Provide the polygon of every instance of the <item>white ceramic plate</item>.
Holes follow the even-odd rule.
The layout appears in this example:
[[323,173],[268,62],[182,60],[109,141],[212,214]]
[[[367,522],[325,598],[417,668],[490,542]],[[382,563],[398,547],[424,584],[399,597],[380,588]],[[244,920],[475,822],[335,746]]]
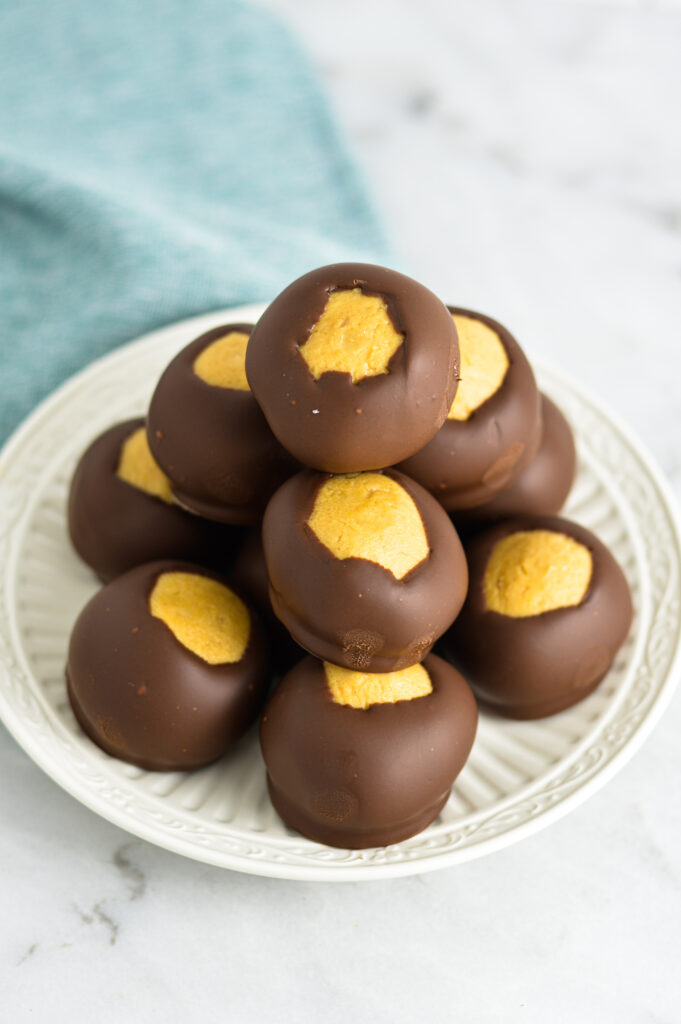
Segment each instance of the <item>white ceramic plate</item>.
[[562,816],[608,780],[641,744],[667,705],[677,673],[681,643],[680,579],[681,547],[672,503],[663,479],[631,436],[600,407],[554,372],[538,370],[540,384],[568,414],[577,433],[580,471],[565,513],[595,531],[612,549],[630,580],[636,609],[634,627],[612,670],[594,694],[573,709],[539,722],[513,722],[482,715],[473,751],[440,818],[420,835],[392,847],[358,851],[330,849],[287,831],[269,804],[255,730],[223,761],[195,773],[148,773],[107,756],[79,731],[67,703],[63,674],[69,631],[82,605],[96,589],[96,580],[70,549],[65,524],[66,493],[74,462],[93,437],[114,422],[143,413],[156,380],[168,360],[193,337],[219,323],[255,321],[263,307],[246,307],[195,318],[158,331],[112,353],[70,380],[38,408],[8,442],[0,458],[0,563],[4,568],[0,604],[0,715],[19,743],[54,780],[91,809],[135,835],[192,858],[243,872],[296,879],[358,880],[416,873],[469,860],[509,844]]

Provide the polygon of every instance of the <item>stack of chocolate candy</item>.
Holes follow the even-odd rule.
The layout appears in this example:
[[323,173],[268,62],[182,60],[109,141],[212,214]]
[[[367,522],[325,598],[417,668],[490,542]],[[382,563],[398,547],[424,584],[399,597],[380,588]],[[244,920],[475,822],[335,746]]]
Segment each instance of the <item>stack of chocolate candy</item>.
[[73,478],[69,509],[71,536],[77,551],[107,584],[83,610],[72,634],[67,673],[70,702],[85,732],[109,753],[151,769],[192,769],[217,758],[247,730],[265,702],[272,674],[283,675],[263,709],[260,735],[272,802],[286,824],[320,843],[359,848],[397,842],[420,831],[438,815],[473,745],[478,715],[476,699],[490,712],[528,720],[561,711],[590,693],[606,673],[630,626],[632,611],[627,581],[609,551],[586,529],[557,517],[576,471],[572,433],[559,409],[538,392],[530,365],[509,331],[485,315],[445,305],[424,286],[391,270],[359,263],[320,268],[293,283],[269,306],[257,324],[227,324],[197,338],[171,362],[156,387],[146,418],[113,427],[86,451]]

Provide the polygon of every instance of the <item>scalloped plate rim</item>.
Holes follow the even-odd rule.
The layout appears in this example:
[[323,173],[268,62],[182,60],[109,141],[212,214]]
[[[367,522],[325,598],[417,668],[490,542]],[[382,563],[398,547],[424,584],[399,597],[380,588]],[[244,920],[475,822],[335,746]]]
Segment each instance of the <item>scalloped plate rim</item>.
[[[610,759],[569,794],[528,820],[495,836],[483,836],[463,847],[376,864],[306,863],[281,862],[205,848],[176,835],[162,834],[113,803],[104,801],[98,793],[89,791],[70,766],[55,762],[50,752],[44,753],[34,741],[28,724],[11,707],[0,686],[0,717],[12,736],[37,765],[63,789],[94,812],[125,831],[161,847],[202,862],[255,875],[293,880],[357,881],[409,875],[463,863],[511,845],[564,816],[607,783],[640,748],[668,706],[681,673],[681,632],[665,677],[657,686],[656,694],[632,733]],[[152,346],[173,332],[186,332],[189,338],[226,319],[257,320],[266,305],[250,304],[197,315],[157,328],[94,360],[59,386],[32,411],[7,440],[0,453],[0,487],[14,453],[35,428],[92,375],[131,356],[138,347]],[[551,379],[571,391],[613,427],[646,468],[666,513],[676,545],[677,557],[681,558],[681,522],[671,488],[652,456],[624,422],[571,376],[543,360],[536,362],[537,376],[550,385]],[[242,840],[251,836],[256,843],[259,832],[234,827],[231,831]],[[513,796],[499,801],[510,809],[520,802]],[[532,783],[523,789],[523,800],[532,800]],[[321,851],[325,848],[318,844],[309,844]],[[483,808],[473,816],[486,814]],[[17,637],[17,650],[23,651]],[[399,857],[399,845],[393,848]]]

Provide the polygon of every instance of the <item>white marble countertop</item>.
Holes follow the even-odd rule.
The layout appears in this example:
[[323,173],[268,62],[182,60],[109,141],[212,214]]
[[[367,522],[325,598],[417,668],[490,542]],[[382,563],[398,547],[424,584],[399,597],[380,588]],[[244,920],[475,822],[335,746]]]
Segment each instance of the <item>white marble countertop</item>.
[[[677,1022],[681,1017],[678,962],[681,909],[681,806],[676,789],[681,768],[681,698],[676,699],[640,753],[598,794],[550,828],[493,856],[423,877],[342,885],[291,883],[243,876],[194,863],[136,840],[92,814],[52,783],[0,729],[0,918],[0,1020],[128,1022],[166,1021],[307,1022],[450,1020],[496,1022]],[[675,334],[681,317],[681,60],[681,9],[676,5],[434,0],[346,0],[341,7],[312,0],[269,0],[300,31],[313,54],[403,259],[402,266],[454,302],[484,309],[509,324],[529,352],[566,368],[619,413],[654,453],[681,497],[681,347]]]

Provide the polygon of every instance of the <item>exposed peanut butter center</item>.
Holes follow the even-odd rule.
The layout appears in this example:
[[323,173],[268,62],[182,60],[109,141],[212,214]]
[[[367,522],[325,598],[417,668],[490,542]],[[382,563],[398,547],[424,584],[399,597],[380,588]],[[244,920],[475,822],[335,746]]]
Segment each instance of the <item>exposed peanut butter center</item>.
[[529,617],[560,608],[576,606],[581,603],[589,587],[593,567],[592,556],[586,547],[569,536],[549,530],[518,531],[502,539],[495,547],[488,562],[484,578],[484,592],[488,608],[504,615],[516,618]]
[[457,315],[453,316],[459,339],[460,365],[460,378],[456,394],[447,418],[462,421],[468,420],[474,411],[486,402],[501,386],[505,378],[509,365],[508,355],[497,333],[481,321],[469,317]]
[[169,480],[154,460],[149,447],[145,427],[140,427],[127,438],[121,448],[117,470],[118,477],[133,486],[168,503],[172,502],[171,486]]
[[151,615],[164,622],[181,644],[211,665],[235,663],[241,660],[248,644],[251,626],[250,614],[241,599],[223,584],[202,575],[184,572],[166,572],[158,577],[149,599]]
[[194,373],[207,383],[216,387],[246,391],[250,391],[245,372],[245,357],[249,336],[246,332],[232,331],[208,345],[197,357],[193,364]]
[[349,373],[354,384],[365,378],[388,373],[389,362],[405,338],[396,330],[391,320],[384,300],[379,296],[366,295],[358,288],[335,291],[331,293],[320,317],[313,327],[307,341],[298,349],[314,378],[318,379],[324,374],[332,371]]
[[308,524],[319,540],[337,559],[360,558],[377,563],[400,579],[429,555],[429,545],[425,529],[419,512],[412,498],[400,484],[385,475],[369,472],[365,473],[331,477],[319,489]]
[[409,700],[425,696],[432,692],[432,684],[429,674],[421,664],[414,665],[402,670],[389,673],[375,674],[354,671],[325,662],[324,669],[328,686],[335,703],[363,709],[378,703],[393,703],[403,700]]

